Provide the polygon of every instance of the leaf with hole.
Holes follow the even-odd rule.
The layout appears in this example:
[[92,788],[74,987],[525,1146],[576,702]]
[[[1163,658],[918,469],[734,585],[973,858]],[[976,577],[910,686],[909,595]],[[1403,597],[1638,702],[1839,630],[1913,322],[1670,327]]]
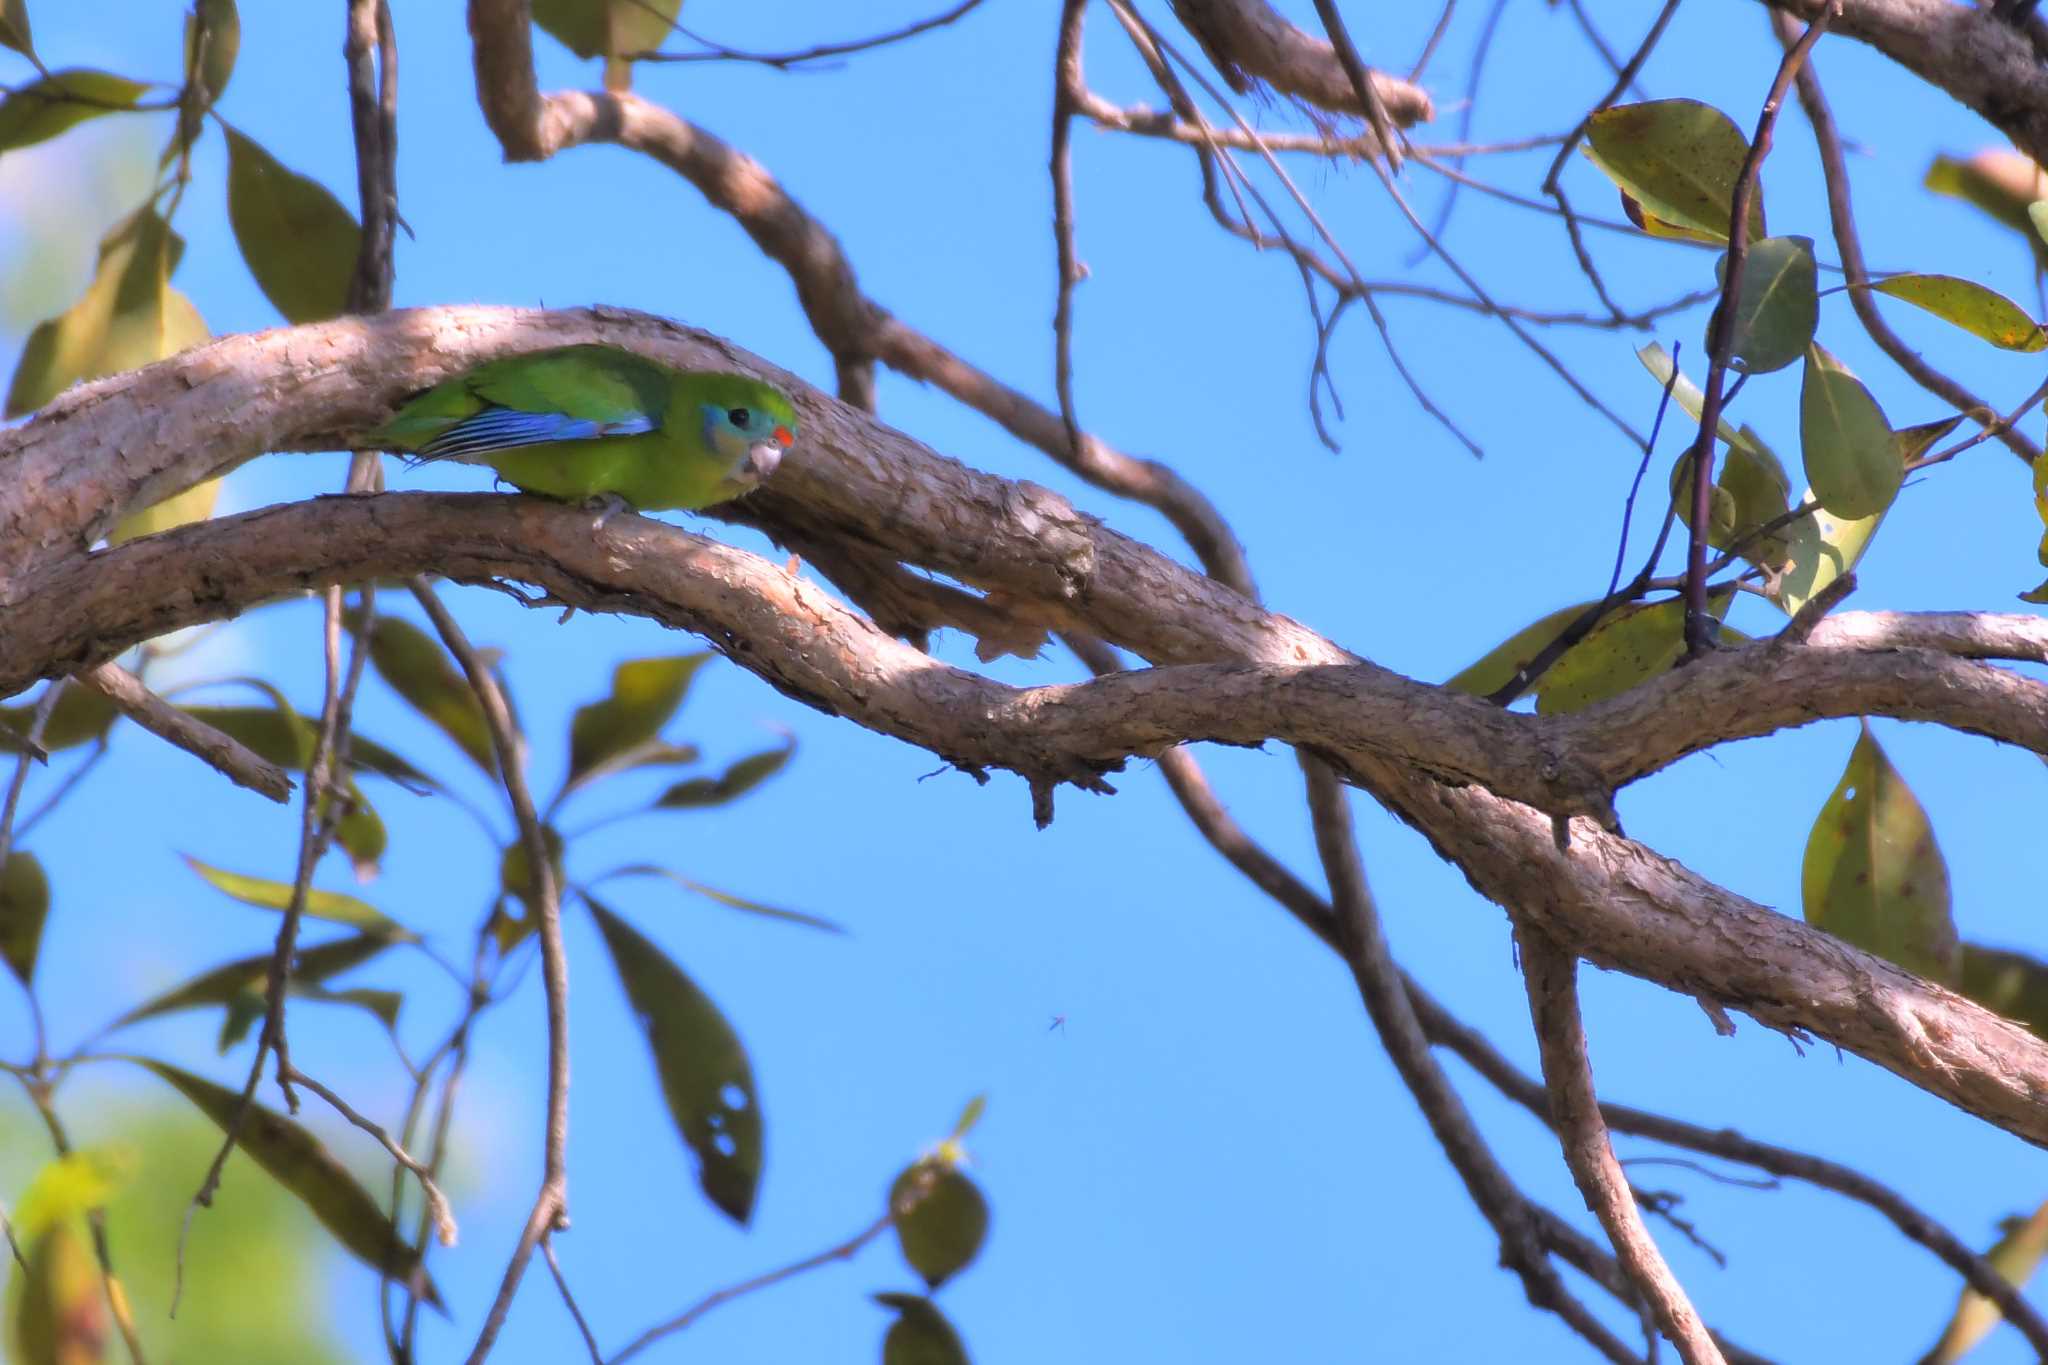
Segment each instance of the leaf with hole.
[[[1668,99],[1613,107],[1594,114],[1587,124],[1586,155],[1623,191],[1635,199],[1646,213],[1669,225],[1725,241],[1733,215],[1733,192],[1748,150],[1748,141],[1732,120],[1715,108],[1689,99]],[[1747,215],[1749,240],[1756,241],[1766,236],[1760,181],[1752,194]]]
[[1837,786],[1818,814],[1807,844],[1802,873],[1802,897],[1805,920],[1825,931],[1931,979],[1945,983],[1954,977],[1958,954],[1947,869],[1924,809],[1865,724]]
[[[1811,238],[1796,235],[1761,239],[1748,248],[1731,322],[1730,355],[1734,369],[1763,374],[1785,368],[1802,357],[1812,340],[1818,319],[1817,271]],[[1726,256],[1717,267],[1717,278],[1725,282]]]
[[36,856],[19,848],[10,850],[4,866],[0,866],[0,958],[25,987],[32,981],[39,951],[40,939],[50,904],[49,882]]
[[755,1200],[762,1162],[762,1121],[750,1063],[738,1035],[713,1003],[670,958],[618,916],[585,893],[583,898],[596,919],[631,1006],[648,1041],[667,1107],[678,1133],[697,1159],[699,1185],[713,1204],[739,1224],[747,1223]]
[[230,221],[240,252],[266,298],[291,323],[309,323],[338,315],[346,310],[347,294],[360,246],[361,231],[354,217],[325,186],[282,165],[260,145],[231,126],[226,128],[229,148],[228,204]]
[[569,784],[575,783],[587,773],[656,738],[678,709],[699,669],[714,656],[709,652],[625,661],[614,670],[610,693],[605,699],[576,709],[571,723]]
[[1816,344],[1808,347],[1801,392],[1801,444],[1807,476],[1821,505],[1840,518],[1857,519],[1879,514],[1889,507],[1904,478],[1904,467],[1892,430],[1881,408],[1862,383],[1832,355]]
[[986,1235],[990,1215],[985,1198],[969,1178],[946,1162],[928,1159],[914,1163],[902,1172],[892,1186],[889,1201],[900,1248],[908,1264],[934,1289],[966,1267],[978,1254]]
[[149,86],[104,71],[80,68],[56,72],[20,87],[0,101],[0,152],[31,146],[62,134],[83,121],[113,112],[131,109]]
[[2029,353],[2048,348],[2048,333],[2016,303],[2000,293],[1968,280],[1945,275],[1905,273],[1872,283],[1873,290],[1910,303],[2000,348]]
[[[426,1303],[440,1307],[440,1296],[421,1265],[419,1253],[407,1243],[373,1198],[309,1131],[293,1121],[253,1101],[248,1104],[235,1137],[236,1145],[304,1204],[348,1252],[402,1284],[417,1284]],[[245,1110],[239,1095],[201,1077],[157,1060],[132,1058],[175,1088],[225,1133],[233,1127],[236,1113]]]

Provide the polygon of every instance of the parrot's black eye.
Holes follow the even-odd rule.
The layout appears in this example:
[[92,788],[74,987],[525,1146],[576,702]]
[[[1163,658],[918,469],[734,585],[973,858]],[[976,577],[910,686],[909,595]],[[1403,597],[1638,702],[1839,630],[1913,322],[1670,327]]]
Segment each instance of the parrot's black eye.
[[752,415],[749,409],[742,407],[736,407],[729,410],[726,415],[729,421],[736,427],[745,428],[750,424]]

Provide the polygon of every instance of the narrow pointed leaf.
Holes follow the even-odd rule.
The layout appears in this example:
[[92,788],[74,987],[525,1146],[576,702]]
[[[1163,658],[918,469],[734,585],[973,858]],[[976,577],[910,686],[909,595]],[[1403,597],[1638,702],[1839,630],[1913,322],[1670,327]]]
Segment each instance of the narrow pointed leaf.
[[610,695],[603,700],[579,708],[573,716],[570,735],[571,756],[569,778],[572,783],[590,771],[643,744],[653,741],[680,705],[697,671],[714,656],[709,653],[641,659],[621,663],[614,671]]
[[[317,722],[288,708],[187,705],[179,708],[194,718],[223,731],[268,760],[295,771],[303,771],[310,760],[317,737]],[[441,784],[390,749],[357,733],[350,737],[350,765],[354,770],[369,772],[414,789],[438,790]]]
[[370,659],[380,676],[405,700],[445,734],[488,775],[495,776],[498,769],[488,724],[474,691],[438,641],[410,623],[395,617],[378,616],[370,627]]
[[842,925],[820,917],[771,906],[734,895],[692,880],[668,868],[651,864],[633,864],[618,868],[597,879],[592,885],[623,877],[656,877],[666,880],[687,891],[733,909],[837,934],[846,933]]
[[948,1140],[957,1143],[963,1140],[979,1122],[985,1112],[987,1104],[987,1094],[977,1094],[964,1106]]
[[651,808],[657,810],[698,808],[724,805],[742,796],[781,770],[793,754],[796,741],[791,737],[783,745],[747,756],[735,762],[716,778],[702,777],[691,778],[671,786],[656,799]]
[[[2024,1286],[2036,1271],[2048,1249],[2048,1203],[2043,1203],[2030,1217],[2004,1220],[2002,1236],[1986,1254],[1986,1258],[2001,1276],[2016,1286]],[[1973,1290],[1965,1289],[1951,1318],[1934,1348],[1922,1360],[1922,1365],[1954,1365],[2002,1320],[2002,1315],[1992,1303]]]
[[25,0],[0,0],[0,44],[13,49],[35,60],[31,29]]
[[[227,1005],[246,993],[260,997],[267,983],[272,954],[267,951],[217,966],[132,1008],[108,1026],[108,1033],[146,1019],[190,1009]],[[362,934],[299,950],[289,981],[293,983],[319,983],[365,962],[401,940],[389,934]]]
[[[41,748],[51,753],[100,739],[107,733],[119,712],[103,694],[89,687],[67,684],[55,705],[40,738]],[[25,736],[30,730],[37,701],[16,706],[0,706],[0,753],[18,753],[23,751],[15,736]]]
[[1969,280],[1944,275],[1902,274],[1872,284],[1871,289],[1914,305],[2005,350],[2034,353],[2048,347],[2048,334],[2014,300]]
[[918,1296],[893,1293],[879,1293],[873,1296],[877,1302],[899,1313],[884,1337],[883,1365],[969,1365],[969,1359],[960,1338],[932,1300]]
[[[305,917],[348,925],[366,933],[404,941],[417,941],[418,936],[367,903],[345,894],[311,888],[307,893],[302,913]],[[224,871],[186,855],[181,855],[194,872],[230,898],[253,907],[281,912],[287,909],[293,896],[291,884]]]
[[[1586,153],[1598,167],[1649,214],[1673,226],[1725,241],[1732,217],[1734,188],[1748,150],[1748,141],[1732,120],[1713,107],[1684,98],[1617,106],[1595,114],[1588,123]],[[1748,219],[1750,241],[1765,237],[1761,185],[1751,197]]]
[[1807,475],[1822,506],[1842,519],[1871,517],[1888,509],[1904,478],[1904,469],[1891,429],[1879,405],[1864,386],[1838,360],[1816,344],[1808,348],[1801,394],[1801,443]]
[[4,867],[0,867],[0,958],[23,985],[31,983],[38,956],[41,935],[50,904],[49,883],[38,859],[32,854],[19,848],[10,850]]
[[586,893],[584,898],[596,918],[629,1001],[647,1037],[669,1112],[681,1137],[697,1158],[699,1185],[713,1204],[739,1224],[749,1221],[762,1165],[762,1122],[750,1064],[739,1037],[708,997],[656,946]]
[[1865,725],[1839,782],[1818,815],[1806,848],[1802,877],[1803,914],[1809,923],[1935,981],[1952,980],[1958,955],[1946,865],[1920,803]]
[[96,69],[67,69],[27,84],[0,101],[0,152],[30,146],[56,136],[88,119],[131,108],[149,88],[144,84]]
[[688,765],[697,762],[702,755],[698,746],[691,744],[675,744],[656,739],[619,752],[608,759],[578,774],[564,785],[551,804],[551,808],[558,807],[569,795],[602,779],[619,773],[652,767]]
[[909,1264],[933,1290],[967,1266],[977,1255],[988,1231],[989,1211],[985,1198],[971,1180],[948,1163],[923,1159],[903,1171],[891,1187],[890,1205],[900,1249]]
[[[1746,255],[1741,285],[1734,310],[1731,355],[1736,368],[1757,374],[1779,370],[1801,358],[1812,340],[1818,319],[1817,271],[1810,237],[1784,236],[1754,241]],[[1725,257],[1719,271],[1725,279]]]
[[[306,1128],[262,1105],[251,1102],[236,1135],[236,1145],[303,1202],[345,1249],[362,1261],[403,1283],[421,1283],[425,1301],[439,1306],[439,1295],[421,1267],[418,1252],[407,1244],[375,1200]],[[157,1060],[134,1059],[175,1088],[226,1133],[241,1105],[239,1095],[203,1078]]]
[[[1704,394],[1694,382],[1677,368],[1671,354],[1659,342],[1651,342],[1639,348],[1636,353],[1639,360],[1661,387],[1669,384],[1672,401],[1697,422],[1704,413]],[[1745,438],[1722,417],[1717,422],[1716,435],[1723,442],[1734,446]]]
[[360,244],[360,228],[353,216],[325,186],[282,165],[256,142],[229,126],[229,219],[242,256],[266,297],[290,323],[307,323],[339,315],[346,307],[346,298]]

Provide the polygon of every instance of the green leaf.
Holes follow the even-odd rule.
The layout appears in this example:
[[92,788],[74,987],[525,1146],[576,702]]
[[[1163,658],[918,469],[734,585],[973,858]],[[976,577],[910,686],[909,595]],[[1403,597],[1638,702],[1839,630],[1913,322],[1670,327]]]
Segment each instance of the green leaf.
[[584,898],[597,920],[630,1003],[648,1039],[669,1113],[681,1137],[697,1158],[699,1185],[713,1204],[738,1223],[749,1221],[762,1166],[762,1122],[750,1064],[742,1043],[724,1016],[674,962],[624,921],[585,893]]
[[[1817,271],[1811,237],[1783,236],[1755,241],[1746,254],[1741,285],[1733,316],[1731,359],[1736,369],[1754,373],[1773,372],[1799,360],[1812,340],[1818,319]],[[1725,256],[1716,273],[1725,281]]]
[[[659,49],[671,33],[682,0],[536,0],[532,8],[535,22],[578,56],[616,58]],[[614,81],[614,73],[608,69],[607,83]]]
[[320,183],[286,168],[250,138],[228,125],[229,167],[229,218],[242,256],[267,299],[291,323],[308,323],[339,315],[346,310],[347,294],[360,246],[361,232],[356,220],[335,196]]
[[[272,954],[268,951],[217,966],[128,1010],[106,1027],[109,1033],[149,1018],[196,1008],[231,1005],[238,997],[252,993],[259,1001],[266,986]],[[299,950],[288,982],[296,984],[317,983],[355,967],[401,940],[391,934],[362,934]]]
[[33,49],[32,35],[25,0],[0,0],[0,44],[22,53],[33,61],[36,59]]
[[[307,1129],[258,1103],[250,1102],[235,1137],[236,1145],[301,1201],[349,1253],[401,1283],[419,1284],[424,1301],[439,1307],[440,1297],[421,1265],[419,1253],[407,1243],[370,1195]],[[202,1078],[160,1061],[133,1058],[178,1090],[226,1133],[243,1107],[239,1095]]]
[[970,1179],[946,1162],[927,1159],[911,1164],[893,1183],[889,1200],[899,1244],[905,1259],[933,1290],[969,1264],[978,1253],[987,1233],[989,1210],[985,1199]]
[[[1839,518],[1822,509],[1792,524],[1785,533],[1786,551],[1771,567],[1783,566],[1783,574],[1771,597],[1789,616],[1859,562],[1886,513],[1858,519]],[[1892,434],[1902,469],[1912,463],[1961,422],[1960,416],[1900,429]],[[1799,500],[1801,506],[1814,496],[1810,489]]]
[[1960,963],[1955,989],[1992,1011],[2021,1022],[2042,1038],[2048,1038],[2048,964],[2026,954],[1964,942],[1960,948]]
[[696,762],[702,756],[698,746],[691,744],[674,744],[657,739],[627,749],[581,773],[565,784],[550,804],[550,811],[558,807],[569,795],[601,779],[618,773],[650,767],[687,765]]
[[609,697],[578,709],[573,716],[570,735],[571,760],[568,782],[573,784],[589,772],[654,739],[679,707],[697,671],[714,656],[709,651],[697,654],[631,660],[616,666]]
[[[347,925],[369,934],[402,941],[418,941],[418,936],[367,903],[344,894],[309,887],[302,912],[305,917]],[[230,898],[253,907],[281,912],[287,909],[293,896],[291,884],[229,872],[210,865],[188,855],[181,855],[191,869]]]
[[795,741],[793,736],[776,748],[755,753],[735,762],[716,778],[697,777],[672,785],[655,800],[651,808],[656,810],[700,808],[724,805],[742,796],[781,770],[794,753]]
[[[1748,151],[1748,141],[1733,121],[1713,107],[1684,98],[1617,106],[1594,114],[1587,127],[1586,155],[1648,214],[1670,225],[1726,241],[1732,216],[1734,188]],[[1748,235],[1752,242],[1765,237],[1760,181],[1748,207]]]
[[[1567,650],[1537,683],[1537,711],[1546,714],[1564,714],[1618,695],[1668,670],[1683,655],[1684,602],[1674,598],[1655,604],[1631,604],[1609,614],[1587,636]],[[1717,619],[1726,611],[1733,591],[1724,589],[1709,594],[1709,609]]]
[[103,245],[96,273],[82,298],[64,313],[39,324],[30,334],[18,362],[6,402],[5,416],[17,416],[38,408],[77,381],[117,373],[156,361],[205,339],[207,330],[189,300],[167,283],[182,244],[153,210],[145,210],[119,227]]
[[2044,243],[2048,243],[2048,200],[2037,200],[2028,204],[2025,211],[2027,220]]
[[968,1358],[963,1343],[939,1309],[928,1299],[918,1296],[893,1293],[878,1293],[873,1296],[877,1302],[899,1313],[884,1339],[883,1365],[968,1365]]
[[496,776],[498,769],[488,724],[474,691],[436,639],[402,619],[379,615],[371,625],[369,641],[371,662],[381,676],[404,699],[459,746],[487,775]]
[[0,101],[0,153],[46,141],[91,118],[132,108],[149,86],[104,71],[80,68],[60,71],[26,85]]
[[2034,353],[2048,347],[2048,333],[2011,299],[1972,281],[1945,275],[1905,273],[1871,284],[1872,289],[1916,306],[2005,350]]
[[204,129],[204,114],[215,104],[231,78],[239,51],[240,25],[235,0],[194,0],[193,9],[187,13],[184,29],[184,82],[179,94],[179,117],[177,130],[160,163],[165,166],[186,152]]
[[1447,681],[1443,686],[1477,696],[1488,696],[1506,686],[1520,671],[1555,640],[1593,603],[1582,602],[1554,611],[1519,631]]
[[[225,732],[269,761],[295,771],[304,771],[311,759],[318,732],[318,722],[284,705],[280,694],[278,707],[244,707],[188,705],[179,708],[195,719]],[[350,766],[357,771],[373,773],[413,789],[440,790],[439,783],[393,751],[358,733],[352,733],[350,743]]]
[[1801,442],[1807,475],[1822,506],[1842,519],[1859,519],[1880,513],[1889,507],[1903,480],[1904,468],[1892,431],[1879,405],[1860,381],[1817,343],[1808,347],[1801,394]]
[[[1704,395],[1697,385],[1676,368],[1673,358],[1661,343],[1651,342],[1639,348],[1636,353],[1639,360],[1661,386],[1669,385],[1673,402],[1698,422],[1704,411]],[[1717,418],[1716,434],[1722,442],[1733,445],[1743,438],[1724,418]]]
[[[1719,486],[1727,490],[1735,504],[1731,541],[1788,511],[1790,482],[1787,474],[1776,454],[1751,428],[1744,426],[1721,463]],[[1783,533],[1775,533],[1748,547],[1744,555],[1755,563],[1774,567],[1783,563],[1788,546]]]
[[[41,748],[50,753],[101,739],[120,713],[110,700],[94,689],[76,684],[65,684],[40,737]],[[18,706],[0,706],[0,753],[21,753],[23,748],[15,736],[26,736],[32,726],[33,714],[40,701],[34,701]]]
[[[2048,1203],[2044,1203],[2027,1218],[2009,1218],[2001,1221],[2001,1237],[1985,1255],[1994,1269],[2011,1284],[2022,1287],[2032,1277],[2048,1250]],[[1922,1365],[1953,1365],[2002,1320],[2002,1314],[1991,1302],[1972,1289],[1963,1290],[1956,1309],[1935,1347],[1922,1360]]]
[[632,864],[615,869],[596,880],[593,885],[624,877],[655,877],[664,879],[685,890],[731,908],[766,917],[838,934],[846,933],[843,927],[832,921],[800,912],[770,906],[718,890],[685,877],[671,869],[651,864]]
[[1958,955],[1947,869],[1924,811],[1865,724],[1840,781],[1817,817],[1806,848],[1802,877],[1803,914],[1809,923],[1933,980],[1945,982],[1954,977]]
[[948,1140],[955,1143],[961,1142],[978,1123],[986,1110],[987,1100],[986,1094],[977,1094],[964,1106]]
[[[516,838],[501,854],[500,878],[503,891],[528,905],[533,905],[537,890],[532,885],[531,867],[523,838]],[[564,840],[554,825],[543,823],[540,828],[542,842],[547,849],[555,887],[559,898],[566,888],[563,862]]]
[[0,871],[0,958],[25,986],[31,982],[38,957],[40,938],[50,904],[50,892],[46,875],[34,855],[24,850],[12,849]]

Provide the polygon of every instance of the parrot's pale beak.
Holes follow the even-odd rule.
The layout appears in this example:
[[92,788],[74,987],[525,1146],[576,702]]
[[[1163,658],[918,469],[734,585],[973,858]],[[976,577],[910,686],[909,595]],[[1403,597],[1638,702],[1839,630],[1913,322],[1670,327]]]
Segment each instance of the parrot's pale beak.
[[743,473],[754,483],[764,482],[773,475],[784,454],[783,444],[773,440],[754,442],[749,447],[743,465]]

